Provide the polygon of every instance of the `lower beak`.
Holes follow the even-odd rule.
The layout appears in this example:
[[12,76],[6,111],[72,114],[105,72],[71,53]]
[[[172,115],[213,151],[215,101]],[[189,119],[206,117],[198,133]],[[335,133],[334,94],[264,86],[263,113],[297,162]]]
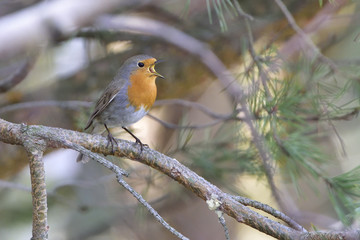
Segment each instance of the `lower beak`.
[[154,73],[153,74],[153,75],[163,79],[165,78],[160,74],[156,72]]
[[164,78],[161,74],[160,74],[155,71],[155,65],[156,64],[152,65],[149,69],[153,76],[157,76],[157,77],[165,79]]

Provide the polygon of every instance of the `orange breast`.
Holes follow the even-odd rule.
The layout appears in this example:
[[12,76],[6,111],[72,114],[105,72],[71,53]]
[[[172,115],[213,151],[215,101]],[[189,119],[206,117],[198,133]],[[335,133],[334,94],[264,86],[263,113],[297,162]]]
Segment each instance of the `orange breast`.
[[154,102],[156,98],[157,92],[157,90],[155,82],[156,76],[152,76],[142,71],[136,71],[135,73],[130,76],[130,84],[128,88],[128,96],[130,104],[132,105],[139,111],[140,107],[144,107],[147,111],[150,109]]

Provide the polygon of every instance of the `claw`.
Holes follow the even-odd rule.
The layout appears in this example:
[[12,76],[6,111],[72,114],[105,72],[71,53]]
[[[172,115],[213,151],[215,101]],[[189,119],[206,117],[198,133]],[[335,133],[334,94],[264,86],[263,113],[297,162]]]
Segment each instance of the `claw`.
[[139,138],[138,138],[131,132],[126,128],[125,127],[121,127],[127,132],[135,139],[135,143],[140,145],[140,155],[143,151],[143,147],[145,146],[149,147],[148,146],[147,144],[143,144]]
[[108,145],[111,144],[111,150],[112,148],[111,153],[113,156],[114,152],[114,142],[115,144],[118,148],[118,143],[114,137],[113,137],[108,128],[106,124],[104,124],[105,127],[108,133],[107,139],[108,137],[108,142],[106,146],[106,147],[110,146]]

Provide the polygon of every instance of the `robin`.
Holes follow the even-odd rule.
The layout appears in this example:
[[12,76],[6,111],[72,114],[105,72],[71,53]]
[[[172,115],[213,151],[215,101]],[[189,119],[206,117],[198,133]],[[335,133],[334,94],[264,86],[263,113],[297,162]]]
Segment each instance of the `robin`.
[[[110,132],[109,128],[120,126],[134,138],[137,144],[140,144],[142,153],[143,147],[143,142],[127,129],[128,126],[140,120],[148,113],[156,98],[157,92],[155,81],[157,77],[165,78],[155,71],[155,66],[159,61],[153,57],[146,55],[137,55],[126,60],[119,70],[114,78],[107,87],[95,105],[95,109],[91,115],[84,129],[85,131],[93,125],[92,134],[103,134],[106,129],[109,143],[112,145],[112,149],[117,142]],[[77,157],[77,162],[87,162],[89,159],[81,154]]]

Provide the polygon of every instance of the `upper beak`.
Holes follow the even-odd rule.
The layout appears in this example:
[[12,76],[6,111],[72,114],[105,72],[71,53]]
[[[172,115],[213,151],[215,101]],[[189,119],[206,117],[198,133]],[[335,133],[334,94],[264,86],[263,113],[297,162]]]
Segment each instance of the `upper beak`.
[[156,76],[160,78],[161,78],[165,79],[164,78],[161,74],[157,73],[155,69],[155,65],[160,62],[162,61],[160,60],[161,61],[157,60],[153,65],[151,65],[149,69],[152,74],[152,75]]

